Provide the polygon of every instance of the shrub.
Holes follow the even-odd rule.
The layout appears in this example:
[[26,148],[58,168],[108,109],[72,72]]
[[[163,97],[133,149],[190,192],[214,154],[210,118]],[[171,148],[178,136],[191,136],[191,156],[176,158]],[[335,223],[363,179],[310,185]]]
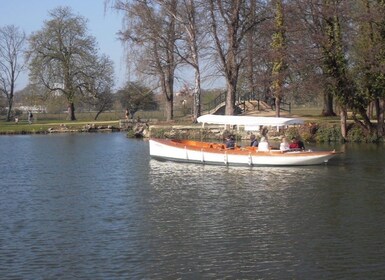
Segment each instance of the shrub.
[[291,139],[295,137],[301,136],[300,135],[300,134],[297,127],[289,127],[285,132],[285,134],[286,138],[290,140]]
[[337,142],[341,140],[341,132],[339,127],[335,125],[331,126],[326,124],[310,123],[299,127],[290,127],[285,131],[285,135],[288,139],[292,139],[294,137],[300,137],[303,141],[308,142]]
[[366,141],[366,137],[360,126],[354,125],[352,125],[349,129],[347,135],[348,140],[351,142],[364,142]]
[[340,127],[335,125],[331,126],[328,126],[324,124],[322,125],[320,125],[317,131],[315,138],[316,142],[337,142],[341,141],[341,131]]
[[365,132],[359,125],[355,124],[353,124],[349,129],[347,135],[349,141],[352,142],[360,142],[375,143],[380,141],[381,139],[374,133],[370,134]]

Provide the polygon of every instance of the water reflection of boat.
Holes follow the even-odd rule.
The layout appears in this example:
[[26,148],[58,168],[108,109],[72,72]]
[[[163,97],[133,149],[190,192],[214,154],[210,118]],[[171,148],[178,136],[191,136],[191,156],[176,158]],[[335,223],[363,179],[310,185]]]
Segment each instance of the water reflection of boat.
[[236,147],[233,149],[226,149],[223,144],[187,140],[151,139],[149,141],[151,157],[161,160],[169,160],[183,162],[188,162],[204,164],[225,165],[256,166],[262,165],[267,166],[287,166],[310,165],[316,165],[326,163],[333,157],[340,153],[335,151],[313,151],[309,150],[303,151],[289,151],[283,152],[279,150],[260,151],[254,147]]

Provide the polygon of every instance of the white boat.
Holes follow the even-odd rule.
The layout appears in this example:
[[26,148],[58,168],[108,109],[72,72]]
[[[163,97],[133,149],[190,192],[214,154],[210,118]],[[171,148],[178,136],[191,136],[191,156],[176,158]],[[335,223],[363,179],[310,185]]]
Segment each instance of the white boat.
[[259,151],[257,147],[237,147],[233,149],[226,149],[224,144],[203,142],[188,140],[154,139],[149,139],[150,155],[154,159],[205,164],[224,165],[253,166],[288,166],[317,165],[327,163],[333,157],[341,153],[334,151],[287,151],[283,152],[279,150]]
[[[150,139],[150,156],[157,159],[206,164],[257,166],[259,165],[276,166],[316,165],[326,163],[333,157],[340,153],[335,151],[313,151],[309,150],[303,151],[281,151],[277,149],[270,149],[264,150],[253,147],[236,147],[233,149],[226,149],[223,144],[185,140]],[[203,124],[230,125],[236,125],[238,129],[243,126],[244,130],[259,130],[261,126],[275,127],[279,128],[291,125],[300,125],[304,123],[302,119],[294,118],[257,117],[247,116],[205,115],[198,118],[198,122]]]

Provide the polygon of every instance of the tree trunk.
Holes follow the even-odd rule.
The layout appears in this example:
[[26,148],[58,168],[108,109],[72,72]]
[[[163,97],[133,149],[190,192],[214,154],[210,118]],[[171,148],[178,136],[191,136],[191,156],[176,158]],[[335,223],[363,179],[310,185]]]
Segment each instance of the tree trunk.
[[191,54],[191,59],[190,63],[193,67],[195,71],[195,87],[193,95],[194,100],[193,105],[193,123],[197,123],[197,119],[201,114],[201,77],[199,63],[199,49],[197,39],[199,31],[196,22],[197,13],[196,11],[195,0],[189,0],[187,6],[187,12],[188,24],[185,25],[188,36],[188,41]]
[[281,99],[278,97],[276,97],[275,100],[275,108],[276,106],[275,111],[275,115],[276,117],[280,117],[280,111]]
[[[217,51],[222,65],[227,87],[226,102],[225,115],[234,115],[235,111],[235,104],[237,85],[240,63],[240,38],[244,36],[245,32],[242,30],[245,26],[244,22],[250,22],[247,20],[241,19],[242,1],[229,1],[229,6],[224,12],[221,1],[210,0],[210,5],[211,25]],[[224,26],[221,27],[221,33],[224,32],[226,37],[226,44],[220,40],[217,18],[215,15],[215,5],[217,5],[218,10],[221,10],[220,15],[224,21]],[[227,47],[223,46],[227,45]]]
[[95,122],[96,121],[98,117],[101,113],[103,111],[98,111],[94,118]]
[[368,115],[370,119],[373,119],[373,112],[374,102],[370,102],[368,106],[367,112],[367,116]]
[[232,83],[228,81],[227,84],[226,103],[225,111],[225,115],[234,115],[235,109],[235,87]]
[[[174,16],[171,16],[167,25],[167,36],[166,44],[165,57],[167,61],[167,65],[165,67],[162,71],[164,73],[160,76],[164,79],[165,84],[166,106],[166,120],[169,121],[173,120],[174,114],[173,106],[174,88],[174,75],[176,65],[175,60],[176,31],[176,20]],[[175,0],[171,0],[170,3],[171,6],[169,7],[172,14],[176,14],[178,1]],[[157,44],[157,42],[154,43]]]
[[336,116],[336,115],[333,109],[333,95],[331,93],[325,92],[324,95],[324,102],[323,106],[324,106],[322,113],[323,116]]
[[385,130],[384,125],[384,121],[385,115],[384,117],[385,107],[385,98],[381,98],[383,99],[378,99],[378,111],[376,112],[377,114],[377,126],[378,136],[383,136],[385,135],[384,130]]
[[201,93],[200,76],[200,72],[198,67],[196,70],[195,68],[195,80],[194,99],[193,118],[193,123],[195,123],[197,122],[197,118],[201,115]]
[[14,95],[15,83],[14,84],[15,78],[14,73],[11,74],[11,78],[10,89],[9,94],[5,94],[7,95],[8,107],[7,116],[6,120],[7,122],[11,121],[11,114],[12,110],[13,102]]
[[171,101],[167,100],[165,106],[166,117],[166,121],[170,121],[173,120],[173,101]]
[[[246,35],[246,55],[247,53],[246,65],[245,69],[246,69],[247,84],[247,88],[252,99],[258,99],[254,96],[256,93],[256,87],[254,73],[255,65],[254,67],[255,61],[254,56],[255,52],[254,37],[254,29],[251,29]],[[251,14],[255,14],[256,10],[256,5],[255,1],[251,1],[250,4],[250,10]]]
[[340,111],[340,120],[341,130],[341,134],[344,140],[345,142],[347,138],[347,111],[345,107],[343,106],[341,106]]
[[[235,48],[236,47],[234,47],[228,52],[227,56],[226,75],[227,85],[226,104],[225,115],[234,115],[235,111],[236,92],[238,76],[238,66],[236,61]],[[236,39],[230,35],[228,40],[232,43],[233,47],[235,44],[233,41]]]
[[284,51],[286,42],[285,41],[284,21],[283,12],[283,5],[282,0],[276,0],[274,4],[275,6],[275,26],[276,30],[274,33],[272,40],[273,55],[272,82],[271,88],[274,99],[276,117],[280,117],[280,107],[281,101],[283,97],[283,73],[285,66],[285,58]]
[[10,94],[8,100],[8,108],[7,112],[6,121],[9,122],[11,121],[11,115],[13,103],[13,94]]
[[74,121],[76,120],[75,113],[75,109],[74,104],[72,101],[70,104],[69,102],[68,109],[68,114],[69,120]]
[[245,70],[246,68],[247,85],[248,93],[252,95],[252,99],[256,99],[254,95],[255,95],[256,92],[255,87],[256,89],[254,78],[254,67],[253,50],[254,52],[253,40],[251,32],[250,32],[247,37],[247,56],[246,65]]

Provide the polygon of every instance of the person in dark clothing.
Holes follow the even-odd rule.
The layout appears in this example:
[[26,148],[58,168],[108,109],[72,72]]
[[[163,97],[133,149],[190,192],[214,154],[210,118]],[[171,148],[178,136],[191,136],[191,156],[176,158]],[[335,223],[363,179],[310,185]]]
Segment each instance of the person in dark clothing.
[[253,147],[258,147],[258,143],[259,145],[257,138],[256,140],[256,136],[253,134],[251,134],[250,137],[250,146]]
[[226,149],[234,149],[235,147],[235,139],[233,135],[231,135],[227,137],[226,140]]
[[33,116],[33,114],[30,110],[28,113],[28,123],[31,124],[32,124]]

